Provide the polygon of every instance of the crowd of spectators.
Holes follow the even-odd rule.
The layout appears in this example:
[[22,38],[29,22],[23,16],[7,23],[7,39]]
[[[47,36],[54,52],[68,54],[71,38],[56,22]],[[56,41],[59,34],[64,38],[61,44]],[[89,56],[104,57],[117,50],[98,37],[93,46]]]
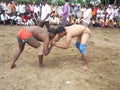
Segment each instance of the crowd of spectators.
[[[120,27],[120,7],[113,5],[101,5],[95,6],[87,5],[73,4],[69,4],[69,13],[67,17],[67,25],[76,24],[82,24],[86,23],[89,25],[87,26],[100,27]],[[40,21],[40,15],[42,3],[20,2],[12,2],[14,1],[8,2],[3,2],[5,1],[1,2],[0,3],[0,24],[8,25],[6,24],[15,25],[28,25],[32,26],[33,25],[37,25]],[[63,11],[63,5],[59,5],[49,4],[50,12],[51,12],[49,18],[50,16],[49,23],[51,25],[60,25],[61,23]]]

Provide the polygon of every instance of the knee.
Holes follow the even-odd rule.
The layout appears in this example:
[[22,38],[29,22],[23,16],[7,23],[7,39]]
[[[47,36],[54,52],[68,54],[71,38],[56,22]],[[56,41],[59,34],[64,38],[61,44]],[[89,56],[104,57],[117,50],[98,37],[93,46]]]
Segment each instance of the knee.
[[86,44],[80,44],[80,48],[79,48],[81,53],[84,54],[86,54]]

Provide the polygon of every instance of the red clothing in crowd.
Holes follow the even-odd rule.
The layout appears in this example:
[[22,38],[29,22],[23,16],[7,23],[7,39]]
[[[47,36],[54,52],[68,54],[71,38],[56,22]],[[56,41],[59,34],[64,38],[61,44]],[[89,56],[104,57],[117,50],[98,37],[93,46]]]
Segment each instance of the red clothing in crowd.
[[29,18],[29,16],[27,15],[23,15],[22,20],[23,22],[27,22]]

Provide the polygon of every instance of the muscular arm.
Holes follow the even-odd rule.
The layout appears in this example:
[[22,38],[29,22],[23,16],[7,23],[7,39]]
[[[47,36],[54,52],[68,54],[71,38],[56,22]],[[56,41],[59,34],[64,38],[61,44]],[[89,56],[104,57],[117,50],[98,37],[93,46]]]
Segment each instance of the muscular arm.
[[48,55],[49,51],[48,46],[49,48],[49,42],[44,42],[43,51],[44,55]]
[[52,46],[49,41],[48,41],[44,43],[44,45],[43,49],[44,55],[48,55],[52,49],[53,48],[53,44]]
[[63,49],[68,49],[69,45],[70,46],[71,41],[71,37],[72,36],[68,35],[66,37],[66,44],[62,45],[58,44],[55,44],[56,47]]
[[57,33],[56,35],[52,40],[52,41],[57,42],[60,40],[60,37]]

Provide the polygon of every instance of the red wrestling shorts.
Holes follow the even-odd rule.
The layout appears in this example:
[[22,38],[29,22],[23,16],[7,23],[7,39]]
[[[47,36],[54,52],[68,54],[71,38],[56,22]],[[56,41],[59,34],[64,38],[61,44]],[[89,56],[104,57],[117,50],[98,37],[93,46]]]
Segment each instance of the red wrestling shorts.
[[23,28],[18,32],[18,34],[17,38],[18,42],[27,42],[29,40],[33,40],[34,38],[31,32]]

